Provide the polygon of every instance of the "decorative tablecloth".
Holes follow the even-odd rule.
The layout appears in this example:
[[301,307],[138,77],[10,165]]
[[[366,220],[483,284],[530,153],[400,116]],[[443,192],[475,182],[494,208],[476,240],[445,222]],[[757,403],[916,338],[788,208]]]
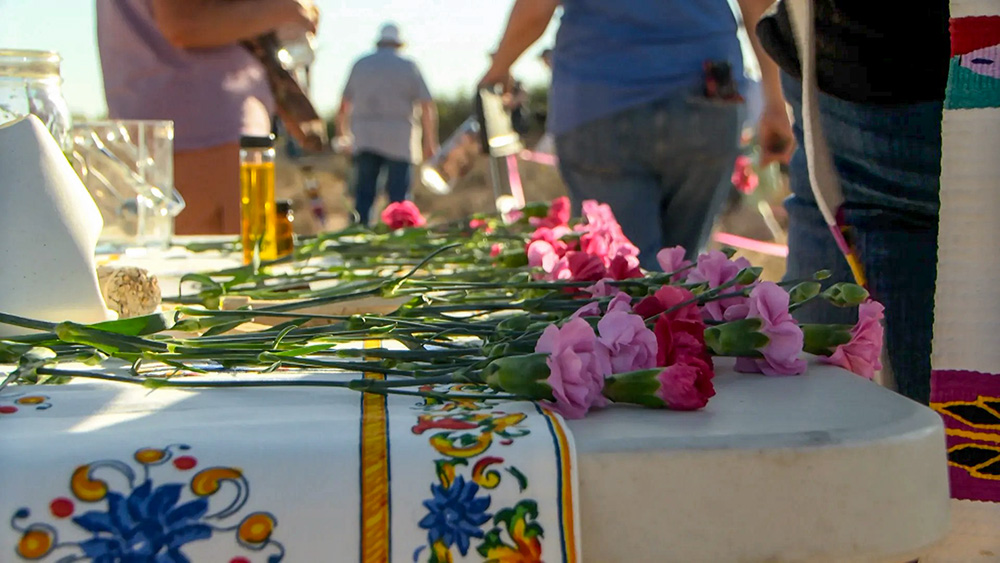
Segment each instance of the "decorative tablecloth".
[[[0,396],[0,511],[7,523],[0,527],[0,561],[36,560],[45,561],[267,562],[398,561],[435,562],[490,559],[505,561],[576,561],[579,544],[574,444],[561,418],[531,404],[469,399],[444,403],[418,397],[384,396],[333,388],[307,387],[201,389],[150,389],[121,383],[91,382],[59,386],[8,388]],[[341,378],[345,375],[294,372],[267,376],[299,380]]]
[[[676,412],[620,407],[602,409],[581,420],[563,422],[527,405],[505,403],[486,413],[462,402],[451,407],[398,398],[367,408],[358,394],[329,388],[149,390],[119,384],[91,383],[9,389],[0,394],[0,513],[8,518],[0,528],[0,562],[18,561],[14,551],[32,524],[36,551],[55,533],[62,543],[86,541],[96,535],[73,521],[88,512],[108,513],[112,492],[121,497],[115,522],[123,522],[134,490],[137,505],[170,513],[201,499],[195,524],[208,524],[210,538],[182,543],[179,551],[192,561],[261,562],[282,554],[285,562],[449,560],[432,544],[451,541],[450,556],[461,560],[462,532],[430,537],[437,523],[477,522],[490,513],[477,538],[470,530],[466,559],[481,560],[480,547],[510,561],[544,561],[582,559],[604,563],[756,561],[906,561],[921,555],[948,530],[948,488],[943,423],[935,412],[841,369],[812,363],[804,376],[779,378],[736,374],[729,359],[716,361],[716,396],[702,412]],[[230,258],[210,253],[191,255],[172,252],[166,256],[124,257],[120,262],[146,267],[159,275],[165,293],[175,292],[181,272],[225,267]],[[82,501],[73,494],[73,475],[87,465],[91,476],[81,482],[105,481],[109,489],[104,501]],[[361,486],[365,478],[378,482],[389,483],[371,503],[362,503]],[[362,543],[365,530],[390,530],[389,542]],[[192,492],[194,477],[207,469],[233,469],[240,474],[207,473],[196,485],[205,496]],[[141,533],[165,537],[166,514],[159,532],[148,525]],[[58,557],[80,555],[82,547],[62,547]],[[363,429],[380,437],[364,450]],[[152,495],[166,484],[179,492]],[[318,374],[300,373],[281,377],[314,378]],[[142,486],[147,472],[151,479],[148,496]],[[42,561],[59,561],[55,552]]]

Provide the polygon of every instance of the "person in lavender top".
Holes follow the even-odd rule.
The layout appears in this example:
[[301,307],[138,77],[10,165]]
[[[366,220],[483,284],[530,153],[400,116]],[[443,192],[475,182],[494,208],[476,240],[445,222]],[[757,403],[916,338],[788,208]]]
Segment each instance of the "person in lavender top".
[[305,0],[96,0],[98,41],[109,119],[164,119],[174,121],[175,186],[188,204],[174,224],[177,234],[239,233],[239,138],[243,135],[268,135],[275,106],[262,65],[239,43],[281,28],[293,27],[314,33],[318,14],[314,6]]

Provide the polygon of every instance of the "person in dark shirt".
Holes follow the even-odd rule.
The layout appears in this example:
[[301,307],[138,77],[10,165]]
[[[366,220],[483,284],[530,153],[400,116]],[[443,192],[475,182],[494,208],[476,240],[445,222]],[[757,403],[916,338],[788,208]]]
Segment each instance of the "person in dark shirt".
[[[930,394],[930,357],[936,265],[942,110],[949,63],[948,0],[930,0],[917,7],[906,6],[906,20],[900,20],[902,7],[892,3],[864,3],[853,0],[814,0],[817,81],[819,86],[821,122],[845,196],[844,219],[852,226],[872,297],[885,305],[887,352],[899,393],[926,404]],[[791,195],[786,202],[790,220],[787,280],[808,277],[821,268],[833,270],[832,282],[853,280],[851,272],[829,232],[810,188],[805,150],[796,152],[790,164]],[[782,88],[794,114],[794,132],[799,145],[803,145],[801,71],[786,5],[782,2],[757,24],[756,32],[763,47],[782,69]],[[854,322],[846,310],[813,304],[796,312],[800,322]]]

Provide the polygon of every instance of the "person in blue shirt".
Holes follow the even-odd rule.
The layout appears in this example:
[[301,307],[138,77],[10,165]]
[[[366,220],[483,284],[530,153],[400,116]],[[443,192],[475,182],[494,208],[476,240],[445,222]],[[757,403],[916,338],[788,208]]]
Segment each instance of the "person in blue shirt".
[[[505,30],[482,84],[509,83],[510,65],[542,35],[558,7],[562,5],[562,16],[553,53],[553,72],[547,128],[555,136],[560,171],[577,212],[583,199],[596,199],[611,206],[625,233],[640,250],[640,263],[646,269],[658,269],[655,254],[663,247],[682,245],[691,259],[706,245],[714,219],[727,197],[729,176],[737,153],[744,108],[740,95],[712,94],[706,86],[706,62],[728,68],[737,90],[743,83],[742,57],[735,14],[726,0],[517,0],[512,7]],[[794,144],[776,65],[766,56],[751,33],[751,40],[760,61],[764,99],[758,133],[764,152],[763,163],[789,160]],[[751,30],[772,0],[738,0],[745,21]]]

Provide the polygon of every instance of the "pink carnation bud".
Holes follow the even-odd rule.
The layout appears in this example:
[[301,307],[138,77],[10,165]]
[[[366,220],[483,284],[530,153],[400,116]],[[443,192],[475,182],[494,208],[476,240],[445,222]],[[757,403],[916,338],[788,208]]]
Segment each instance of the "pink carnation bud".
[[880,359],[882,353],[884,330],[882,324],[884,307],[878,302],[871,299],[860,305],[858,310],[859,316],[858,322],[851,331],[851,340],[845,344],[839,345],[830,357],[820,357],[820,362],[838,366],[848,370],[867,379],[873,379],[876,371],[882,368]]

